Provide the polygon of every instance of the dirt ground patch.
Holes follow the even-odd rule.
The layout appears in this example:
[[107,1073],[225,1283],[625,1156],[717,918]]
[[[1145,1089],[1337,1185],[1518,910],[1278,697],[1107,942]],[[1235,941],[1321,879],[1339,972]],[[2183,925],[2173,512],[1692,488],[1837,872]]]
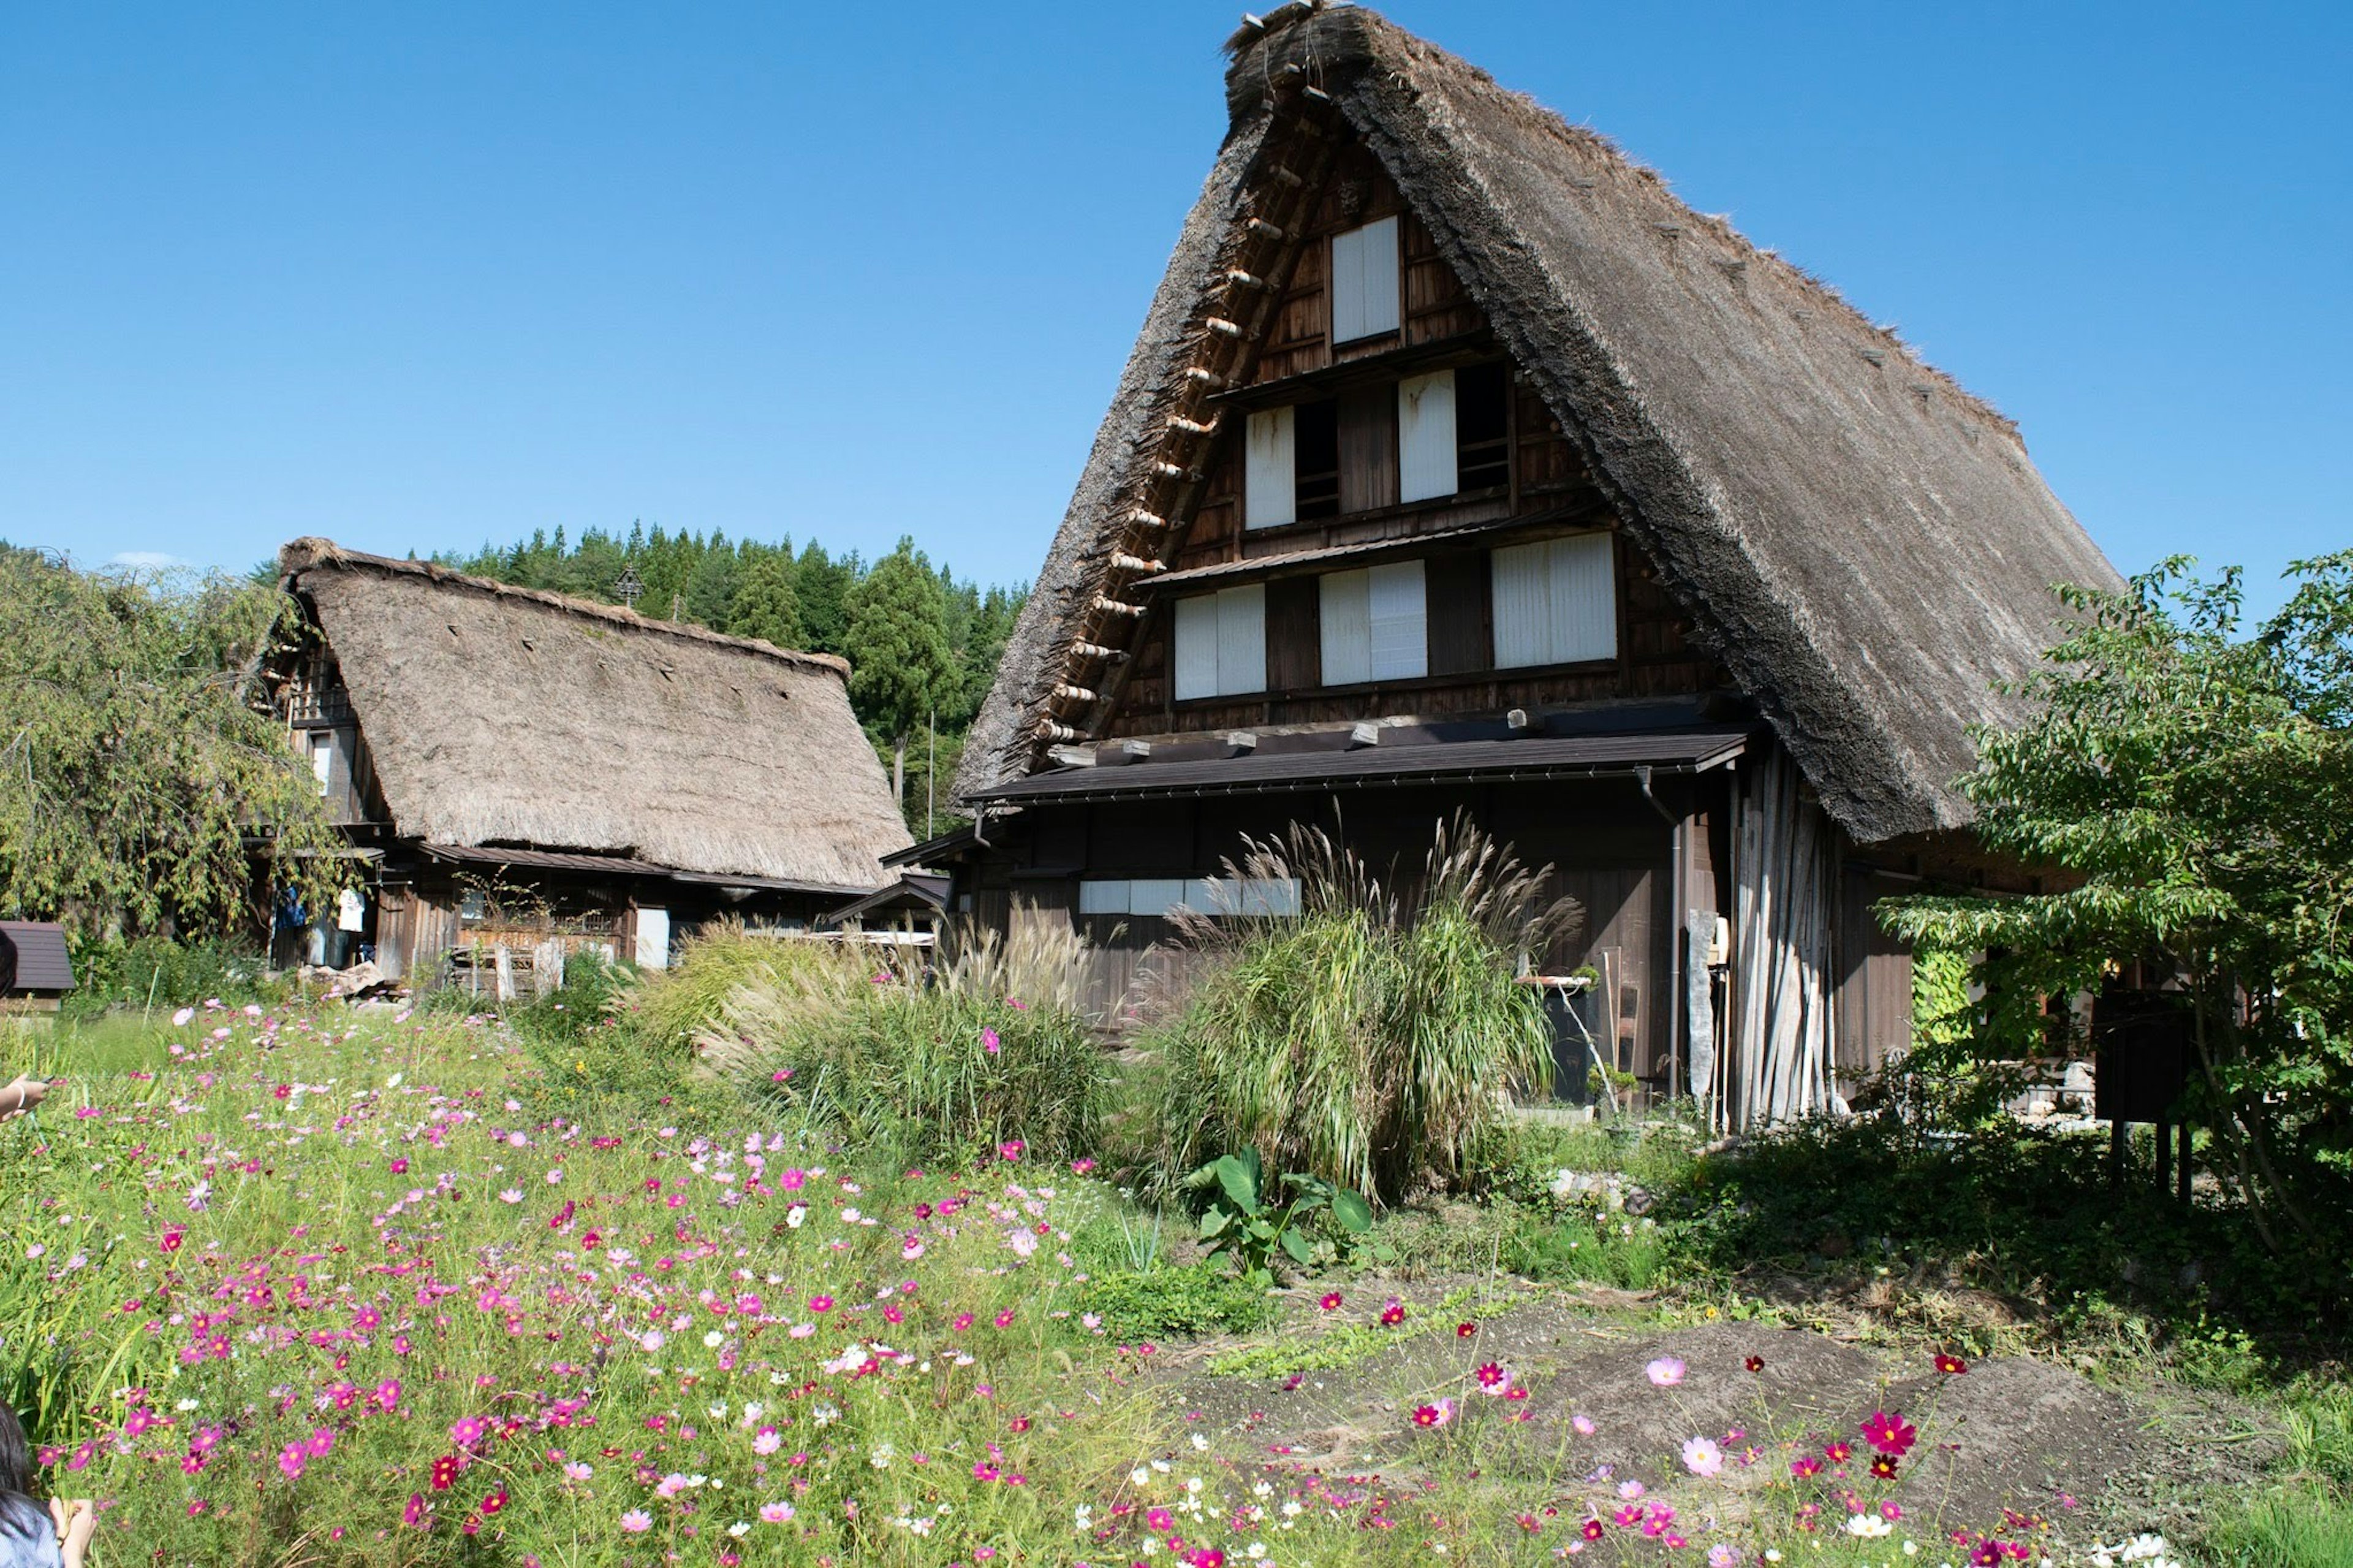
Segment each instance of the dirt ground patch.
[[[1800,1454],[1821,1459],[1824,1472],[1806,1484],[1833,1522],[1846,1518],[1846,1491],[1895,1503],[1913,1521],[1985,1531],[2021,1528],[2016,1516],[2039,1516],[2053,1540],[2074,1542],[2195,1520],[2203,1496],[2252,1482],[2280,1444],[2245,1408],[2158,1383],[2112,1389],[2052,1363],[2021,1356],[1986,1360],[1954,1376],[1932,1371],[1928,1347],[1873,1347],[1807,1330],[1723,1321],[1661,1331],[1639,1298],[1599,1292],[1545,1292],[1479,1321],[1474,1337],[1458,1340],[1449,1316],[1423,1316],[1346,1366],[1250,1377],[1219,1376],[1209,1363],[1251,1342],[1298,1347],[1303,1365],[1327,1323],[1310,1305],[1258,1339],[1181,1351],[1161,1374],[1198,1428],[1241,1436],[1274,1461],[1328,1475],[1417,1476],[1437,1457],[1429,1445],[1462,1438],[1414,1427],[1413,1410],[1451,1398],[1479,1426],[1477,1465],[1500,1488],[1541,1495],[1569,1515],[1623,1508],[1629,1484],[1652,1498],[1700,1490],[1682,1458],[1686,1439],[1708,1437],[1726,1455],[1723,1471],[1704,1485],[1707,1527],[1737,1528],[1756,1507],[1791,1507],[1788,1462]],[[1869,1477],[1860,1426],[1876,1410],[1897,1414],[1918,1431],[1893,1484]],[[1498,1363],[1527,1395],[1506,1403],[1480,1394],[1473,1370]],[[1663,1357],[1683,1363],[1681,1380],[1660,1388],[1645,1369]],[[1824,1446],[1843,1438],[1853,1449],[1843,1466],[1824,1455]]]

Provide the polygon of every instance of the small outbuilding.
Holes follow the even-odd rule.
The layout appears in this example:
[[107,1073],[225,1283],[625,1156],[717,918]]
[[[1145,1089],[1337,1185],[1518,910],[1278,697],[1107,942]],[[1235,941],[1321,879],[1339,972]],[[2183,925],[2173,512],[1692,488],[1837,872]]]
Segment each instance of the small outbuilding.
[[825,912],[896,880],[880,860],[910,842],[880,763],[849,707],[846,661],[640,616],[632,610],[465,575],[429,563],[369,555],[304,538],[280,551],[284,584],[301,610],[301,633],[264,671],[263,698],[281,719],[347,837],[350,879],[332,909],[277,910],[279,961],[374,962],[385,976],[500,991],[551,988],[571,952],[662,967],[683,932],[723,917],[781,933],[808,929]]
[[66,994],[77,987],[64,928],[50,921],[0,921],[0,1013],[14,1015],[56,1013]]

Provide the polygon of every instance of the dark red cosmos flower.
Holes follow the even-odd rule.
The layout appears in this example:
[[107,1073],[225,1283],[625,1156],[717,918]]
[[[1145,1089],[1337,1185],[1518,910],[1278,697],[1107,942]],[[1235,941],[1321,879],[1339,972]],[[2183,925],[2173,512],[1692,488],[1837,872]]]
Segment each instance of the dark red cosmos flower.
[[162,1248],[167,1253],[177,1251],[183,1244],[184,1233],[176,1228],[164,1232],[162,1238]]
[[1468,1339],[1474,1336],[1477,1331],[1477,1326],[1475,1322],[1465,1321],[1458,1324],[1456,1331],[1459,1339]]
[[1873,1477],[1883,1479],[1894,1479],[1898,1473],[1899,1460],[1893,1455],[1884,1453],[1874,1456],[1868,1468]]
[[1761,1356],[1751,1354],[1746,1358],[1745,1364],[1746,1370],[1752,1373],[1760,1373],[1764,1369],[1765,1362]]
[[1897,1415],[1883,1411],[1875,1411],[1862,1422],[1860,1431],[1866,1442],[1879,1453],[1900,1458],[1914,1446],[1917,1436],[1915,1428]]
[[1580,1533],[1586,1541],[1592,1542],[1601,1540],[1605,1532],[1605,1528],[1599,1518],[1588,1518],[1580,1527]]
[[434,1490],[447,1490],[452,1486],[459,1467],[458,1457],[452,1453],[435,1458],[430,1468],[430,1484]]
[[1008,1424],[1008,1429],[1015,1434],[1026,1433],[1032,1426],[1032,1418],[1026,1415],[1014,1417]]
[[1948,1353],[1940,1352],[1934,1358],[1936,1372],[1948,1375],[1965,1374],[1968,1369],[1967,1363],[1960,1359]]
[[505,1489],[501,1488],[484,1496],[479,1505],[480,1510],[485,1517],[494,1515],[502,1510],[508,1501],[508,1494]]
[[1391,1297],[1385,1305],[1379,1316],[1379,1321],[1384,1326],[1394,1326],[1402,1321],[1405,1315],[1404,1308],[1398,1299]]

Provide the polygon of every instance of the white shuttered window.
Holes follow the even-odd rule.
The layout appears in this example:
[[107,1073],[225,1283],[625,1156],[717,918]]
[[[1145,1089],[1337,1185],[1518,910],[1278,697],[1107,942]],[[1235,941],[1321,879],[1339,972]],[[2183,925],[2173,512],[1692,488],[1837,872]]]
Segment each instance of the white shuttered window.
[[1288,406],[1251,414],[1247,421],[1243,510],[1246,527],[1258,528],[1287,524],[1296,521],[1294,409]]
[[1263,691],[1266,686],[1265,590],[1261,584],[1176,600],[1174,617],[1176,699],[1179,700]]
[[1450,369],[1403,380],[1398,384],[1399,500],[1407,502],[1454,494],[1457,489],[1457,435],[1454,373]]
[[1612,535],[1603,531],[1499,549],[1491,555],[1495,667],[1502,668],[1611,658],[1617,654]]
[[1400,321],[1399,258],[1397,218],[1390,217],[1335,236],[1332,241],[1332,340],[1336,344],[1398,331]]
[[1416,561],[1327,574],[1320,578],[1321,680],[1325,686],[1419,678],[1428,672],[1426,601],[1423,564]]

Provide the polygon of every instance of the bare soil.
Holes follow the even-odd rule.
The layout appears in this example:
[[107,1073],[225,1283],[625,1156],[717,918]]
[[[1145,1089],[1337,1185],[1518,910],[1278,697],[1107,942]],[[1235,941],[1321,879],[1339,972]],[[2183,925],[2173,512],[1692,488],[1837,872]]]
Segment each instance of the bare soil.
[[[1432,1471],[1440,1445],[1461,1466],[1461,1434],[1417,1430],[1413,1409],[1451,1395],[1476,1417],[1480,1475],[1525,1506],[1550,1500],[1566,1513],[1615,1504],[1617,1485],[1630,1480],[1684,1498],[1699,1489],[1683,1470],[1682,1444],[1696,1435],[1720,1442],[1734,1458],[1704,1493],[1729,1528],[1786,1472],[1791,1441],[1817,1453],[1835,1437],[1854,1444],[1846,1477],[1872,1498],[1891,1495],[1915,1526],[1992,1531],[2021,1527],[2004,1513],[2041,1518],[2052,1539],[2075,1542],[2151,1528],[2186,1530],[2212,1498],[2253,1483],[2282,1444],[2255,1410],[2153,1378],[2113,1388],[2050,1361],[2023,1356],[1986,1359],[1956,1377],[1933,1371],[1933,1346],[1869,1344],[1812,1330],[1726,1321],[1663,1329],[1645,1298],[1606,1289],[1547,1290],[1479,1322],[1473,1338],[1458,1339],[1450,1321],[1417,1316],[1390,1342],[1346,1368],[1250,1379],[1217,1375],[1208,1365],[1219,1353],[1258,1343],[1310,1345],[1334,1321],[1369,1319],[1385,1290],[1356,1284],[1344,1313],[1324,1315],[1303,1291],[1277,1327],[1248,1340],[1205,1342],[1171,1354],[1159,1375],[1199,1427],[1244,1436],[1275,1463],[1331,1476],[1411,1480]],[[1863,1474],[1871,1454],[1855,1433],[1873,1411],[1897,1413],[1920,1433],[1891,1492]],[[1525,1401],[1493,1401],[1479,1393],[1472,1370],[1493,1360],[1529,1391]],[[1644,1368],[1661,1356],[1682,1360],[1687,1372],[1673,1388],[1654,1387]],[[1398,1287],[1400,1295],[1434,1305],[1454,1280]],[[1752,1443],[1765,1451],[1751,1468],[1737,1458]]]

